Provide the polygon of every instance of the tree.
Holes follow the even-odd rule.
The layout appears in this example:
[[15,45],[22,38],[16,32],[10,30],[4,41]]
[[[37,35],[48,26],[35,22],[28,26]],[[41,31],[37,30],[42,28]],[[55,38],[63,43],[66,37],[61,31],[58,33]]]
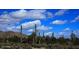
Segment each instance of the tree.
[[71,40],[74,40],[72,41],[76,40],[76,36],[73,32],[72,30],[71,36]]
[[51,38],[51,42],[52,44],[56,43],[57,39],[54,37],[54,33],[53,32]]
[[73,32],[72,30],[71,37],[71,42],[75,45],[79,45],[79,41],[76,36]]
[[66,45],[66,40],[63,35],[59,38],[59,43],[63,45]]

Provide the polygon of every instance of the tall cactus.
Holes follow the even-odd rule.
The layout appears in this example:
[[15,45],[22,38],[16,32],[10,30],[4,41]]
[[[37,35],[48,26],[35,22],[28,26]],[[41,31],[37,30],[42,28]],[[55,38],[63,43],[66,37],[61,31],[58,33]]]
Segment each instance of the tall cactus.
[[52,38],[54,38],[54,33],[52,33]]
[[39,43],[40,45],[41,38],[40,31],[39,34]]
[[36,38],[37,29],[35,28],[37,28],[36,25],[36,23],[34,27],[33,39],[33,44],[35,44]]
[[43,39],[45,36],[43,31],[43,33]]
[[20,42],[22,42],[22,24],[21,27],[21,32],[20,30],[21,37]]

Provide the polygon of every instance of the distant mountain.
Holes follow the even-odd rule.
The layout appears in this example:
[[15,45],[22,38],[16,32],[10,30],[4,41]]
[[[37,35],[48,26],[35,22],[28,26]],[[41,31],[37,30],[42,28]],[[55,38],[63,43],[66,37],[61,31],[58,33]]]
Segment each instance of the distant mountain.
[[0,31],[0,38],[8,38],[16,36],[20,38],[20,37],[24,37],[26,38],[28,37],[24,34],[21,35],[19,32],[8,31],[6,32]]

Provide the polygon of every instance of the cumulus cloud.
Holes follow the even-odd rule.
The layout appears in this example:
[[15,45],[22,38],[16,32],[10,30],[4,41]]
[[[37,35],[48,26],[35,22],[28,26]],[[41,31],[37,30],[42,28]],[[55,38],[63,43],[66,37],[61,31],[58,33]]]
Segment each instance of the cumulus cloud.
[[21,19],[26,17],[28,13],[26,10],[16,10],[18,11],[14,11],[10,13],[10,16],[14,18]]
[[45,19],[46,17],[45,12],[47,11],[45,10],[30,10],[29,13],[29,17],[33,19]]
[[79,14],[75,19],[75,20],[79,20]]
[[54,14],[50,12],[47,12],[47,17],[50,18],[54,17]]
[[[37,29],[38,31],[42,31],[51,30],[53,28],[51,27],[50,27],[42,25],[40,20],[37,20],[28,22],[22,24],[22,28],[25,29],[29,29],[26,31],[31,32],[32,32],[35,25],[36,23]],[[20,26],[15,27],[18,29],[20,29]],[[31,30],[31,28],[32,28],[32,29]]]
[[[21,24],[23,29],[33,28],[35,25],[35,23],[38,27],[39,26],[41,25],[41,21],[40,20],[36,20],[34,21],[26,22],[22,24]],[[15,27],[18,29],[21,27],[19,26]]]
[[53,24],[64,24],[68,21],[64,20],[56,20],[51,23]]
[[0,15],[0,22],[9,22],[10,20],[9,21],[10,17],[8,14],[2,14],[4,15]]
[[0,15],[0,23],[3,24],[1,23],[6,24],[15,24],[15,23],[20,21],[20,19],[16,19],[10,16],[9,13],[5,13],[5,14]]
[[7,30],[11,30],[15,29],[15,26],[10,26],[12,27],[7,27]]
[[[43,25],[42,26],[38,26],[37,29],[37,31],[46,31],[52,29],[52,27],[48,27]],[[34,30],[35,29],[31,29],[27,30],[27,32],[33,32]]]
[[65,28],[64,31],[69,31],[71,29],[69,28]]
[[11,17],[7,14],[2,14],[0,17],[2,19],[9,19]]
[[78,38],[79,36],[79,30],[75,30],[74,32],[77,36]]
[[43,31],[52,29],[52,27],[49,27],[47,26],[42,25],[36,28],[39,30],[43,30]]
[[29,30],[26,31],[28,32],[33,32],[34,30],[33,29],[29,29]]
[[79,14],[76,18],[75,16],[75,19],[71,21],[71,23],[74,22],[79,21]]
[[[40,20],[41,19],[52,18],[54,15],[53,13],[49,12],[48,11],[43,9],[42,11],[42,9],[34,10],[27,10],[21,9],[23,10],[19,10],[8,13],[4,13],[3,15],[0,15],[0,21],[3,22],[16,22],[17,21],[18,22],[23,19],[36,19],[34,20],[38,19]],[[60,15],[64,14],[67,10],[59,10],[59,11],[55,13],[56,17],[58,15]]]
[[47,36],[51,36],[52,34],[52,32],[48,32],[44,34]]
[[26,19],[45,19],[46,17],[45,12],[47,11],[45,10],[28,10],[30,11],[24,10],[17,10],[19,11],[15,11],[9,14],[11,15],[11,16],[15,18]]
[[40,19],[38,20],[42,19],[46,19],[47,15],[45,13],[48,11],[44,10],[26,10],[22,9],[24,10],[19,10],[7,13],[4,13],[0,15],[0,20],[1,24],[3,22],[9,23],[7,22],[12,23],[14,23],[19,22],[24,19],[34,19],[32,20]]
[[59,11],[55,13],[55,16],[59,16],[64,14],[69,10],[67,9],[61,9],[63,10],[59,10]]
[[59,32],[58,35],[64,35],[65,32],[61,31],[63,32]]
[[63,36],[65,38],[70,38],[71,32],[65,32],[63,31],[58,33],[58,37],[62,37]]
[[35,20],[40,19],[38,20],[43,19],[43,20],[47,18],[52,18],[53,14],[51,12],[47,12],[49,11],[43,9],[42,11],[42,9],[32,10],[26,10],[22,9],[22,10],[13,11],[8,13],[9,12],[5,13],[4,12],[1,16],[0,14],[0,22],[4,22],[12,24],[12,23],[15,24],[17,22],[19,22],[24,19],[30,19]]
[[[52,29],[52,27],[44,26],[44,25],[41,25],[41,19],[47,19],[47,18],[52,18],[53,16],[58,16],[64,14],[67,10],[60,10],[58,12],[55,13],[55,15],[53,13],[47,11],[48,11],[43,9],[43,10],[24,10],[23,8],[22,10],[12,11],[14,11],[0,15],[0,22],[6,22],[10,24],[16,24],[16,22],[19,22],[24,19],[33,19],[32,21],[29,22],[26,22],[21,25],[23,26],[23,29],[28,29],[28,28],[31,28],[35,26],[35,23],[38,27],[37,28],[38,30],[49,30]],[[52,24],[65,24],[66,23],[66,21],[62,21],[62,20],[56,20],[52,22]],[[8,30],[13,30],[13,29],[20,29],[20,25],[15,27],[15,26],[7,27]],[[34,31],[31,29],[27,31]],[[39,19],[37,20],[37,19]],[[34,20],[34,21],[33,20]],[[1,23],[0,23],[1,24]]]
[[[29,32],[33,32],[34,31],[34,27],[36,23],[37,29],[37,31],[47,31],[52,29],[52,27],[45,26],[41,24],[40,20],[34,20],[36,21],[32,21],[21,24],[23,29],[28,29],[25,31]],[[18,26],[14,26],[6,28],[9,30],[12,30],[17,29],[18,30],[22,27],[20,25]]]

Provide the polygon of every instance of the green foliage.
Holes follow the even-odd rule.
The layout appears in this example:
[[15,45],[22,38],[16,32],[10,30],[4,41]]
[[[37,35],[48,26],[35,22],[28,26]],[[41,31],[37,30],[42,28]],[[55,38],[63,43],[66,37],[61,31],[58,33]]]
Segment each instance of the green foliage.
[[16,42],[14,43],[19,42],[20,42],[20,38],[16,36],[12,37],[9,37],[8,40],[7,38],[8,42]]
[[[12,35],[6,36],[2,37],[4,38],[0,37],[0,41],[1,45],[0,43],[0,48],[73,48],[75,47],[75,49],[77,45],[78,46],[79,46],[79,37],[78,39],[74,33],[71,34],[71,38],[68,39],[64,38],[64,36],[57,38],[54,37],[54,35],[53,33],[51,37],[47,36],[37,36],[35,32],[31,33],[33,34],[26,36],[24,35],[20,36],[22,35],[17,36],[19,35],[10,36]],[[22,43],[20,40],[22,37]],[[79,48],[79,47],[78,47],[76,48]],[[6,46],[7,47],[5,47],[5,46]],[[9,46],[10,46],[11,47],[9,47]]]

